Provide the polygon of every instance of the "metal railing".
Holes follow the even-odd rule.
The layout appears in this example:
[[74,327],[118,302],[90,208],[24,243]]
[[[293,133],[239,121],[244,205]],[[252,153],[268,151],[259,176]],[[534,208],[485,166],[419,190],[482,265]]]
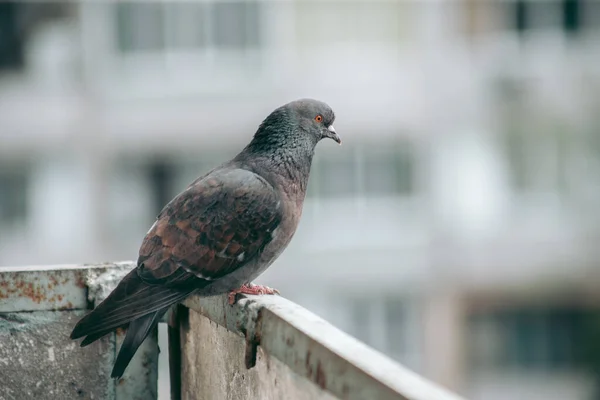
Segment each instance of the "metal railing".
[[[441,400],[461,400],[457,396],[420,377],[297,305],[279,296],[246,296],[230,307],[225,296],[208,298],[191,297],[168,314],[170,382],[171,399],[376,399]],[[116,284],[135,265],[129,262],[95,265],[0,268],[0,399],[76,399],[83,398],[106,399],[158,399],[158,365],[159,351],[156,331],[143,343],[121,380],[111,380],[110,373],[123,332],[118,331],[82,349],[69,338],[70,331],[78,319],[96,303],[104,299]]]

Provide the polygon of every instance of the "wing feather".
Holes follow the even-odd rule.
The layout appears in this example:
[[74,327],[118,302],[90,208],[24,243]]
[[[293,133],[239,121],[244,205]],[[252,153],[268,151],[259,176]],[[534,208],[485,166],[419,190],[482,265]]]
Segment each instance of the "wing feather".
[[150,283],[165,283],[169,285],[181,285],[181,277],[175,279],[182,270],[204,281],[213,281],[233,272],[255,257],[272,239],[271,232],[275,230],[281,221],[282,215],[279,195],[267,181],[250,171],[239,169],[217,172],[194,184],[168,204],[159,215],[157,221],[147,235],[141,247],[138,264],[144,267],[139,271],[142,279]]
[[267,181],[250,171],[239,169],[225,169],[214,171],[203,179],[197,180],[165,207],[144,239],[139,252],[138,266],[125,277],[113,292],[89,314],[80,320],[72,331],[71,338],[87,337],[82,344],[87,345],[117,328],[126,326],[132,321],[167,308],[183,300],[192,293],[233,272],[257,256],[272,238],[271,232],[275,230],[281,221],[280,199],[277,193]]

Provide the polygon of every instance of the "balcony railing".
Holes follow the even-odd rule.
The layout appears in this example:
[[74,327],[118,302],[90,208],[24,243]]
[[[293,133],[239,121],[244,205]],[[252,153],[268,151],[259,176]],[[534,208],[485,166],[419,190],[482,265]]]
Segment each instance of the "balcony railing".
[[[245,296],[233,306],[228,305],[225,297],[191,298],[172,310],[168,317],[170,381],[170,391],[172,399],[395,399],[418,400],[461,400],[457,396],[416,375],[388,358],[349,336],[313,314],[279,296]],[[97,265],[0,268],[0,399],[137,399],[150,400],[159,398],[158,368],[159,362],[158,333],[154,332],[143,344],[120,380],[112,380],[109,376],[123,332],[110,335],[83,349],[69,339],[70,331],[78,319],[97,302],[101,301],[134,265],[130,262]],[[162,357],[168,353],[163,348]]]

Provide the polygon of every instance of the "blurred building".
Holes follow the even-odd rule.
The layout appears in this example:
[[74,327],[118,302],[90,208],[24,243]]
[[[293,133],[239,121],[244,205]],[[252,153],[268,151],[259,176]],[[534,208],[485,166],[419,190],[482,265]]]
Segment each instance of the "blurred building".
[[239,152],[264,117],[278,105],[302,96],[326,100],[337,113],[336,128],[345,142],[341,148],[332,143],[319,144],[301,227],[287,252],[260,280],[411,368],[473,399],[598,399],[600,350],[596,340],[600,332],[600,210],[600,3],[594,0],[512,1],[459,0],[450,2],[388,1],[287,1],[122,2],[0,3],[0,265],[88,262],[135,258],[140,241],[162,206],[197,176]]

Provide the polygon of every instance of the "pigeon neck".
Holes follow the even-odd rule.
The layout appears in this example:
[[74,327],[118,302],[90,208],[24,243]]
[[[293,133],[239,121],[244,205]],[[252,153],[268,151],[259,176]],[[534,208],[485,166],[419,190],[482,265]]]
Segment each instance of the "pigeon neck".
[[308,140],[303,141],[288,141],[285,143],[279,143],[278,146],[261,146],[260,143],[252,143],[239,155],[246,154],[241,158],[247,161],[252,159],[249,166],[272,183],[288,193],[290,195],[301,195],[303,199],[308,182],[315,146]]

